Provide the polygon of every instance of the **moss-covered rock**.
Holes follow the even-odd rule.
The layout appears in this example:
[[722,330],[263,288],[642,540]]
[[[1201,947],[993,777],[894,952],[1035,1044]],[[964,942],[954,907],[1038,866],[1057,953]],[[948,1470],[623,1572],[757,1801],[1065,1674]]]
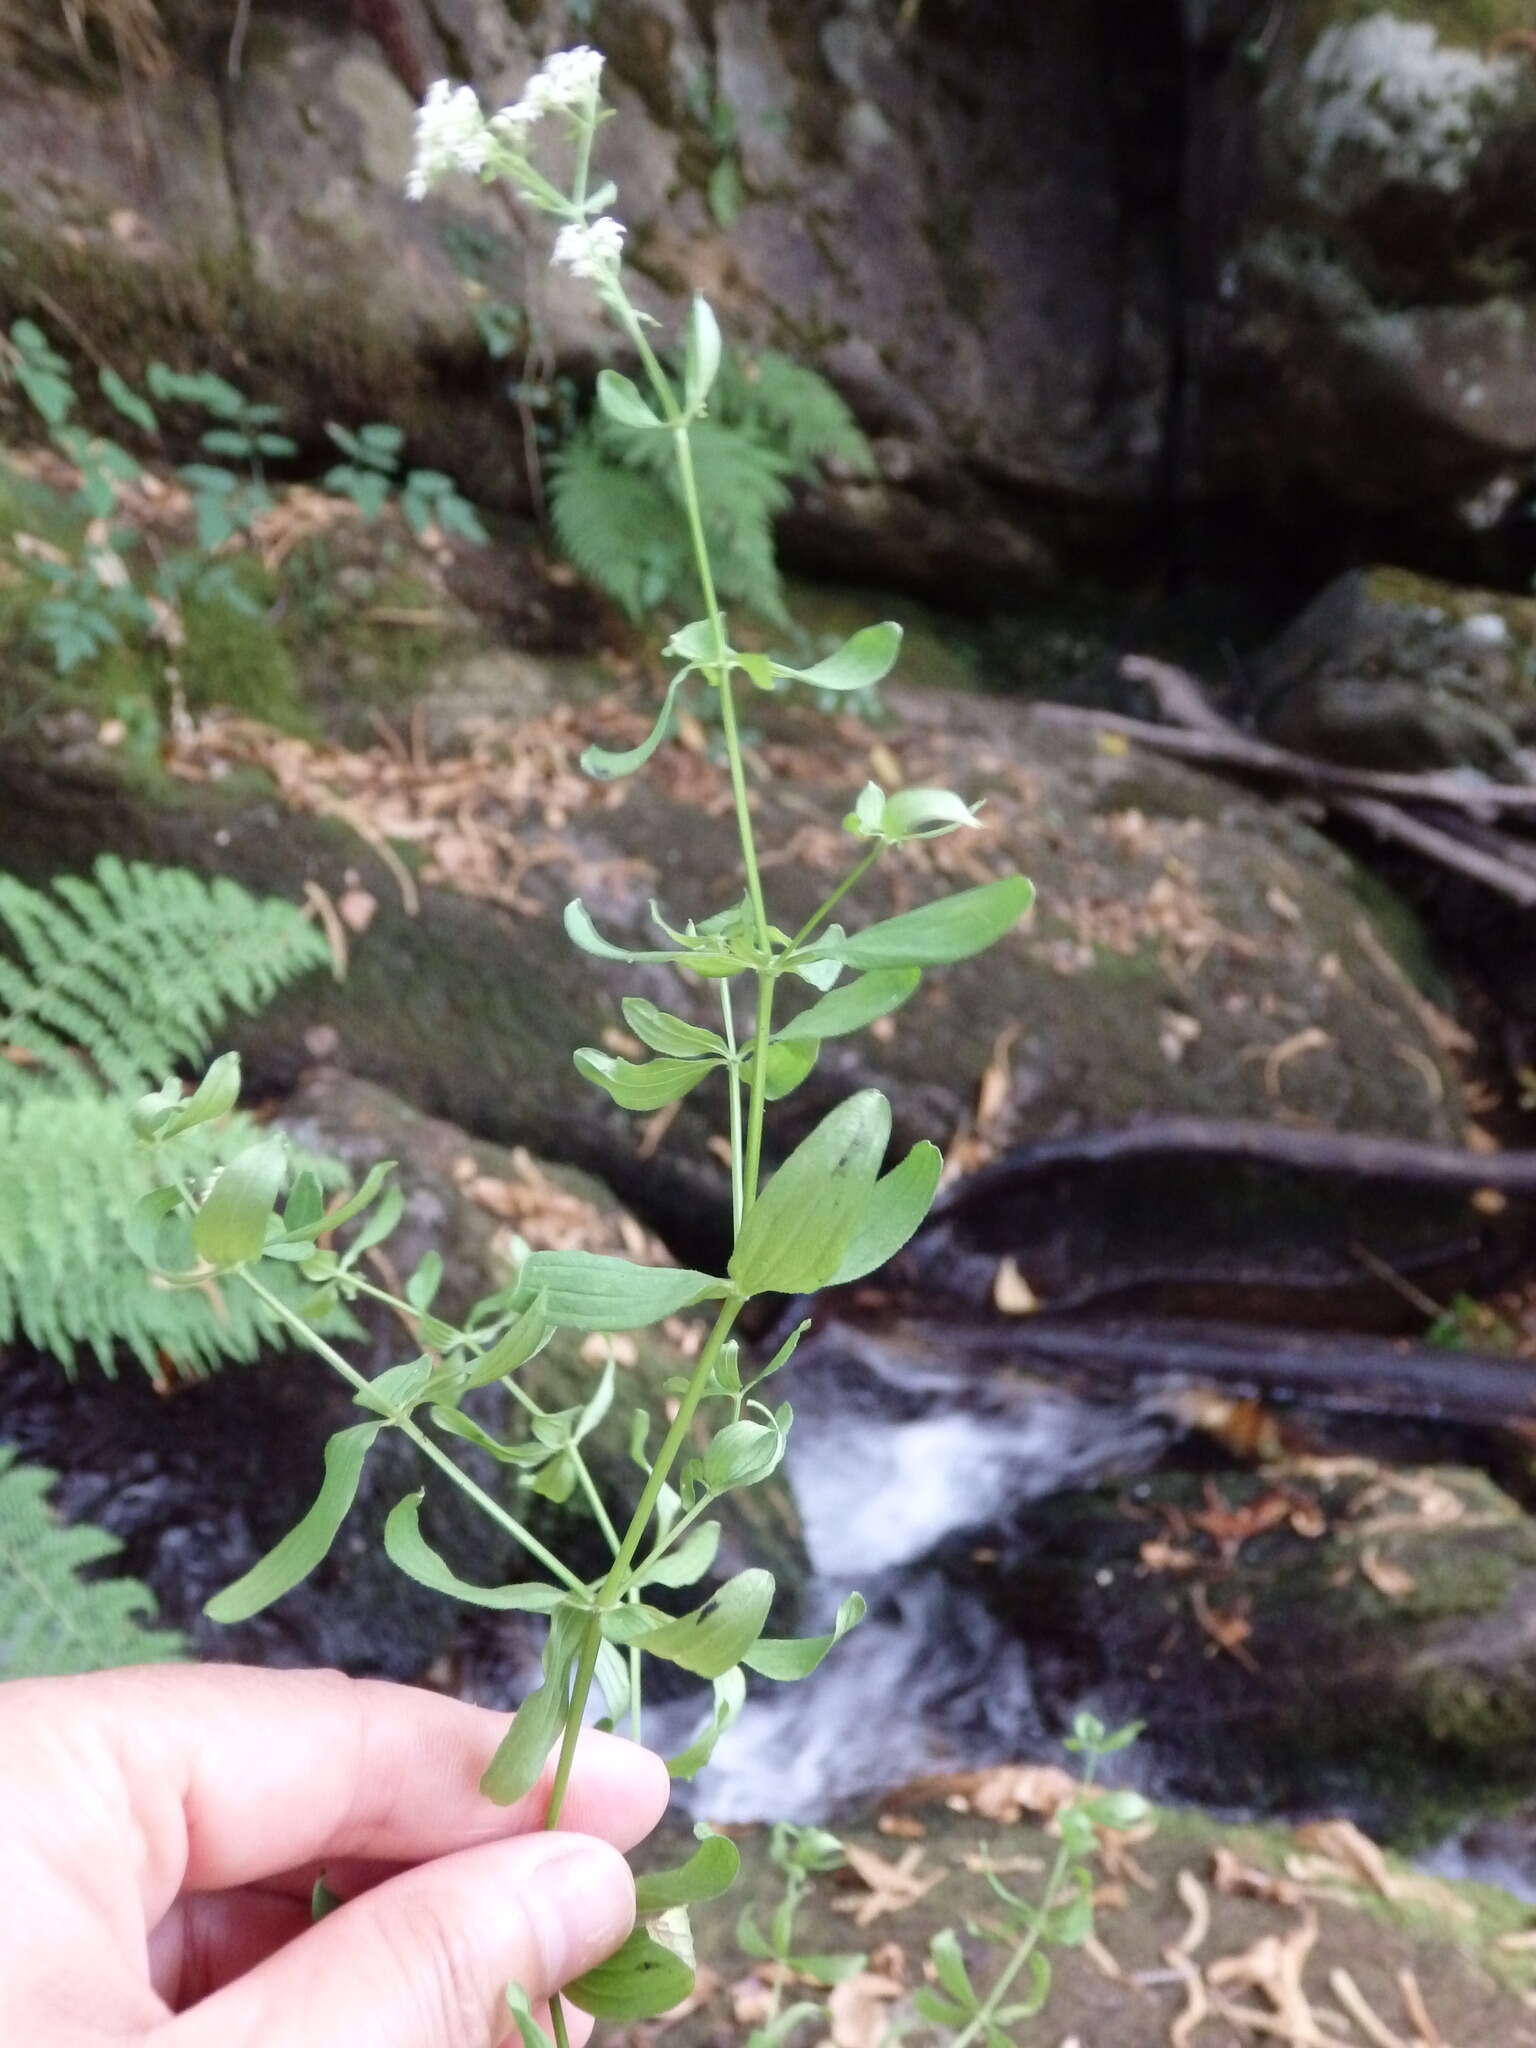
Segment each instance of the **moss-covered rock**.
[[1284,745],[1355,766],[1411,771],[1465,766],[1501,777],[1522,777],[1525,752],[1536,738],[1536,600],[1458,586],[1390,566],[1349,573],[1325,589],[1253,667],[1253,693],[1264,729]]
[[1483,1475],[1456,1469],[1393,1470],[1357,1460],[1280,1467],[1213,1479],[1173,1472],[1115,1491],[1065,1496],[1027,1514],[1019,1552],[992,1580],[999,1605],[1026,1618],[1039,1686],[1059,1717],[1090,1696],[1108,1718],[1146,1720],[1145,1752],[1166,1794],[1260,1811],[1349,1811],[1397,1839],[1426,1845],[1466,1816],[1526,1797],[1536,1769],[1536,1525]]
[[[792,927],[847,870],[847,791],[866,773],[988,797],[987,831],[888,862],[859,894],[859,916],[873,919],[1011,868],[1033,874],[1039,911],[991,954],[935,974],[882,1034],[832,1042],[810,1080],[775,1116],[775,1144],[784,1145],[854,1086],[882,1086],[893,1100],[898,1140],[970,1133],[971,1159],[1032,1137],[1170,1110],[1234,1116],[1307,1115],[1340,1127],[1446,1140],[1460,1128],[1457,1096],[1420,1004],[1349,862],[1294,818],[1191,770],[1095,743],[989,699],[896,692],[893,721],[869,728],[845,719],[833,740],[820,713],[789,711],[753,748],[754,798],[777,916]],[[652,714],[626,697],[554,712],[491,741],[469,766],[404,768],[395,748],[350,757],[289,744],[267,751],[294,803],[223,772],[252,758],[251,735],[237,732],[225,756],[213,728],[186,764],[199,781],[143,774],[109,758],[13,752],[0,762],[13,865],[33,875],[87,862],[102,849],[218,870],[293,897],[317,883],[337,902],[360,886],[374,907],[343,982],[296,991],[239,1038],[256,1073],[285,1086],[308,1060],[309,1034],[323,1027],[347,1066],[474,1130],[593,1168],[698,1259],[719,1252],[720,1174],[705,1142],[725,1120],[710,1083],[694,1093],[659,1140],[576,1077],[569,1054],[614,1032],[619,993],[641,993],[715,1024],[718,987],[684,983],[667,968],[617,968],[579,956],[565,939],[559,912],[579,892],[611,936],[649,946],[648,903],[699,916],[730,899],[738,860],[723,768],[690,746],[664,749],[644,777],[605,788],[576,773],[586,738],[637,739]],[[419,912],[403,901],[401,873],[326,812],[398,829],[421,884]],[[977,1090],[990,1068],[986,1113],[976,1129]]]

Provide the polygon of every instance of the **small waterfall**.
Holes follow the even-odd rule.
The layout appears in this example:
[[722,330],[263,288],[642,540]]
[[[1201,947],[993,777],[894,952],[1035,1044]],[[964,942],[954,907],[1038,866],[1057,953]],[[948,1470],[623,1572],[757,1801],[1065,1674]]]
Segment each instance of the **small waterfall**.
[[[742,1716],[693,1787],[694,1810],[724,1822],[786,1817],[805,1821],[930,1773],[964,1770],[1039,1753],[1046,1745],[1021,1635],[944,1566],[944,1552],[1003,1529],[1019,1504],[1150,1464],[1169,1438],[1167,1415],[1091,1402],[1032,1381],[970,1383],[925,1351],[919,1358],[894,1338],[838,1329],[811,1340],[785,1380],[796,1411],[788,1461],[814,1574],[803,1604],[800,1632],[826,1628],[840,1598],[856,1587],[870,1604],[867,1619],[809,1679],[788,1687],[758,1681]],[[680,1703],[663,1711],[665,1733],[684,1741],[690,1719]]]

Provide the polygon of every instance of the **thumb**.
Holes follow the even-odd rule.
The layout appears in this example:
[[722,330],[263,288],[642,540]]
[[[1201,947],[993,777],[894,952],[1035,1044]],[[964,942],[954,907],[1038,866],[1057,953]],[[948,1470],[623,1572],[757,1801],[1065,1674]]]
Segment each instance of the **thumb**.
[[484,2048],[515,2031],[502,1994],[512,1980],[537,2004],[618,1948],[634,1923],[634,1890],[629,1870],[617,1850],[587,1837],[546,1832],[464,1850],[396,1876],[339,1908],[242,1979],[213,1995],[152,2037],[155,2048],[333,2048],[337,2042],[368,2042],[371,2048]]

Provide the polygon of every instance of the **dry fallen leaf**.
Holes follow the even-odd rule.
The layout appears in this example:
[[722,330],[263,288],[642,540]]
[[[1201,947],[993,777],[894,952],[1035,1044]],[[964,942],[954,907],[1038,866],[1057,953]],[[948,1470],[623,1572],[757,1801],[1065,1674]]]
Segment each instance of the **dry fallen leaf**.
[[867,1927],[883,1915],[907,1910],[939,1884],[947,1873],[941,1869],[930,1874],[919,1875],[925,1851],[916,1847],[908,1849],[892,1862],[854,1842],[844,1843],[846,1864],[868,1889],[859,1896],[834,1899],[834,1910],[850,1914],[860,1928]]
[[833,2048],[880,2048],[887,2035],[891,2003],[902,1995],[905,1986],[895,1978],[871,1971],[862,1971],[834,1986],[827,1998]]
[[1360,1560],[1360,1571],[1376,1591],[1388,1600],[1400,1600],[1410,1595],[1417,1589],[1417,1580],[1403,1568],[1383,1556],[1375,1546],[1368,1545],[1362,1552]]

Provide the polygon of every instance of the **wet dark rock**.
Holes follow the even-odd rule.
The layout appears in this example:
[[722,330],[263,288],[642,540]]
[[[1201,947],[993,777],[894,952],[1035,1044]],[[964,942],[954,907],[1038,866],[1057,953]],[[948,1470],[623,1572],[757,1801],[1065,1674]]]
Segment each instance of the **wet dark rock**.
[[1536,1524],[1481,1473],[1449,1467],[1395,1470],[1358,1458],[1207,1477],[1172,1471],[1121,1489],[1057,1497],[1022,1517],[1005,1564],[978,1576],[998,1614],[1014,1616],[1030,1642],[1037,1698],[1048,1725],[1061,1727],[1086,1698],[1110,1721],[1145,1720],[1142,1757],[1164,1797],[1262,1812],[1347,1812],[1389,1837],[1427,1845],[1457,1819],[1527,1797],[1536,1760]]
[[1323,591],[1252,667],[1251,700],[1264,734],[1297,751],[1357,767],[1410,772],[1465,767],[1504,779],[1523,779],[1536,737],[1536,693],[1531,678],[1536,643],[1536,606],[1528,599],[1453,585],[1388,567],[1350,572]]

